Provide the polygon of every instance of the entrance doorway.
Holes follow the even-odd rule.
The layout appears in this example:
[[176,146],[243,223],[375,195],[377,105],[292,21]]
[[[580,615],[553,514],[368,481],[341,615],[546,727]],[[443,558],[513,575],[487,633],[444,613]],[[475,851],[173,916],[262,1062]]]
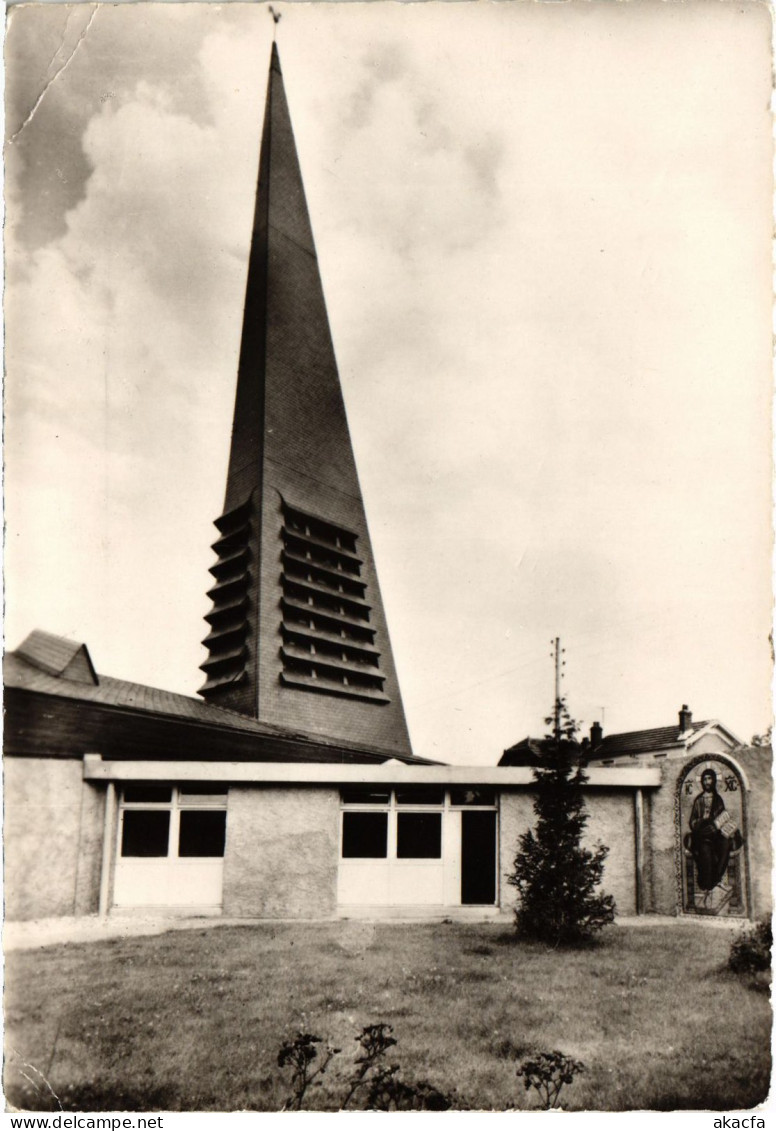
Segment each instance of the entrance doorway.
[[488,905],[496,902],[496,812],[484,810],[475,810],[461,812],[461,904],[479,904]]

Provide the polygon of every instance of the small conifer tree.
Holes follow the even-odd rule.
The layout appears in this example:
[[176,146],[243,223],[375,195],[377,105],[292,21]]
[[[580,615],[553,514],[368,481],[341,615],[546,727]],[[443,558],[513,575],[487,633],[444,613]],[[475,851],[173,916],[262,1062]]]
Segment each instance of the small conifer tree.
[[573,945],[586,940],[615,918],[614,898],[598,891],[608,850],[603,844],[589,850],[580,843],[588,820],[582,792],[586,778],[583,766],[584,750],[576,740],[577,725],[569,716],[564,699],[556,701],[554,715],[545,720],[553,728],[542,744],[541,764],[535,768],[536,797],[534,803],[535,827],[520,836],[513,869],[507,881],[517,889],[519,900],[515,913],[515,927],[519,935],[554,945]]

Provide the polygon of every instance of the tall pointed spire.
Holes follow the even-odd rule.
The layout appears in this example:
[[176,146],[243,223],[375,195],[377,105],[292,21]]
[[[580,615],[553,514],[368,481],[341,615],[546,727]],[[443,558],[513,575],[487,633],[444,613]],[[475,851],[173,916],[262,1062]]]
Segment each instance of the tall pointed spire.
[[273,42],[262,137],[224,513],[215,523],[221,535],[213,547],[219,556],[211,571],[215,578],[206,644],[210,654],[202,666],[207,678],[200,693],[211,702],[252,715],[263,721],[333,738],[346,738],[409,754],[410,746],[361,496],[277,48]]

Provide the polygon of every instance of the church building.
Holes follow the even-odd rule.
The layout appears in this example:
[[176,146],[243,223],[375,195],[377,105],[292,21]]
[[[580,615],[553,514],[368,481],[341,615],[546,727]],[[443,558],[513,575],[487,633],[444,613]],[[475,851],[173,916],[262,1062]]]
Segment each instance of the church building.
[[[348,426],[277,48],[273,44],[262,134],[224,510],[217,520],[199,700],[104,676],[86,644],[35,630],[5,658],[5,900],[8,919],[147,912],[274,919],[366,916],[486,918],[510,911],[515,892],[506,882],[520,833],[532,825],[534,767],[541,761],[541,741],[528,739],[507,751],[497,767],[461,767],[430,762],[412,754]],[[604,883],[622,915],[649,913],[752,917],[770,909],[770,763],[762,749],[745,748],[719,723],[694,724],[685,707],[676,725],[627,735],[590,736],[587,793],[590,838],[610,845]],[[713,828],[714,849],[699,845],[700,821]]]

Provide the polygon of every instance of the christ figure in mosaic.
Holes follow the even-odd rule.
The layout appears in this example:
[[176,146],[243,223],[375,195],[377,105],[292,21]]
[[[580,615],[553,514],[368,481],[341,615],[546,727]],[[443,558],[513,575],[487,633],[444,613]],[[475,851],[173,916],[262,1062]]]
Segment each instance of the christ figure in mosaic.
[[716,788],[717,776],[713,769],[705,769],[701,777],[702,792],[694,799],[690,817],[690,832],[686,840],[696,868],[698,889],[709,893],[724,880],[731,852],[740,848],[743,842],[741,835]]

